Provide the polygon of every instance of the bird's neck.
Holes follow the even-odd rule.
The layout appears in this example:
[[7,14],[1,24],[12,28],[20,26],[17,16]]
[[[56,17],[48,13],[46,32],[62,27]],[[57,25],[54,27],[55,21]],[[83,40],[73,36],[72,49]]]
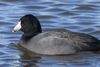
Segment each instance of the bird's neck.
[[42,32],[37,32],[39,33],[31,33],[23,34],[21,38],[22,41],[26,42],[30,40],[32,38]]

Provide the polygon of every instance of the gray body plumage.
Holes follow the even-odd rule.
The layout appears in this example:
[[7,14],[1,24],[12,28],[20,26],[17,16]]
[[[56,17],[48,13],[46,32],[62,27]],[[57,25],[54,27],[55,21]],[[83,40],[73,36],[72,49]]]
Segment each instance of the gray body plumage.
[[[91,35],[81,33],[73,32],[66,30],[67,31],[63,30],[57,30],[53,31],[49,31],[41,33],[37,35],[32,38],[31,39],[30,41],[25,43],[23,40],[23,42],[24,44],[22,45],[33,52],[41,54],[55,55],[62,54],[73,54],[79,51],[82,51],[85,50],[83,51],[87,50],[85,51],[89,50],[87,51],[94,50],[98,50],[100,47],[99,48],[100,43],[99,45],[99,40],[95,38],[96,37],[89,36]],[[98,40],[98,42],[96,41]]]

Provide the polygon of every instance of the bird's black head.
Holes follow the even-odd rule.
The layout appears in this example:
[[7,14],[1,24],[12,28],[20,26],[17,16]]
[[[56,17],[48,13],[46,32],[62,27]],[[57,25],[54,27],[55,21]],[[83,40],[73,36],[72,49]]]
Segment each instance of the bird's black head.
[[16,26],[15,26],[13,31],[19,31],[19,30],[23,32],[25,33],[23,34],[29,35],[41,33],[41,26],[38,19],[34,16],[32,14],[28,14],[26,15],[21,18],[20,19],[20,20]]

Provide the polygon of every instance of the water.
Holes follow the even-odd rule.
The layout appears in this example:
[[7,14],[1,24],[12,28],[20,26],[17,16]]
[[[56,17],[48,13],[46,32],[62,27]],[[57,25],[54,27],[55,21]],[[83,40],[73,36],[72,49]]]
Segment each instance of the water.
[[36,16],[37,16],[41,23],[43,31],[44,30],[56,28],[63,28],[68,29],[73,31],[86,33],[94,36],[100,39],[100,0],[61,0],[63,1],[59,0],[0,0],[0,67],[100,67],[100,58],[99,54],[97,54],[89,52],[84,52],[73,55],[63,56],[35,56],[33,55],[29,56],[26,51],[24,56],[22,53],[22,52],[15,47],[15,44],[17,44],[19,39],[20,39],[21,33],[21,32],[16,33],[12,33],[11,31],[12,29],[19,20],[19,18],[26,14],[32,14]]

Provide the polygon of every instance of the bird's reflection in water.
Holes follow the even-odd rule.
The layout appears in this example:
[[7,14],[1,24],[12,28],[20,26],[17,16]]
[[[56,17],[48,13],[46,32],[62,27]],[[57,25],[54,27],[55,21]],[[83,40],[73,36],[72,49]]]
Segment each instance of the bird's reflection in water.
[[23,63],[23,67],[51,67],[49,66],[53,67],[51,66],[58,67],[66,67],[64,66],[72,67],[73,65],[78,67],[85,66],[90,66],[88,65],[93,66],[96,64],[98,64],[93,61],[97,59],[95,58],[100,58],[99,55],[100,54],[95,54],[91,52],[83,52],[72,55],[67,55],[63,56],[65,55],[59,56],[55,56],[41,55],[36,54],[27,50],[21,46],[19,45],[18,47],[22,53],[20,56],[21,56],[21,60],[19,60]]
[[17,48],[23,53],[20,55],[21,59],[19,60],[23,63],[23,67],[38,67],[36,65],[38,62],[39,59],[40,61],[41,57],[39,55],[30,51],[29,51],[20,45],[17,46]]

